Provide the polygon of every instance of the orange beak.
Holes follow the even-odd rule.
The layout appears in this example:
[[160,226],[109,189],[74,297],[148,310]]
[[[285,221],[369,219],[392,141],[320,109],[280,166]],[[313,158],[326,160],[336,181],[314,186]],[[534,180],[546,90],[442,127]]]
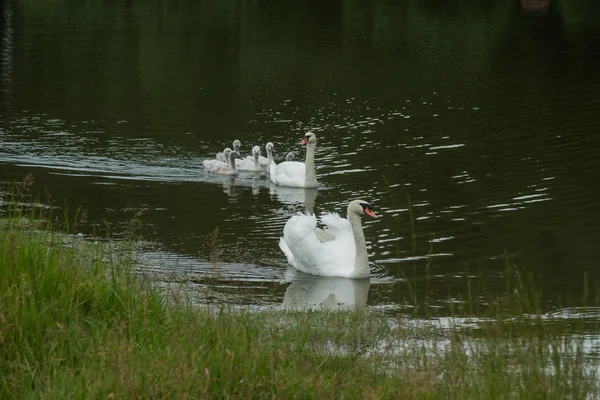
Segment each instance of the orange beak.
[[365,212],[365,214],[373,218],[377,219],[379,217],[371,210],[367,209],[363,212]]
[[308,137],[304,137],[301,142],[301,145],[306,145],[308,142]]

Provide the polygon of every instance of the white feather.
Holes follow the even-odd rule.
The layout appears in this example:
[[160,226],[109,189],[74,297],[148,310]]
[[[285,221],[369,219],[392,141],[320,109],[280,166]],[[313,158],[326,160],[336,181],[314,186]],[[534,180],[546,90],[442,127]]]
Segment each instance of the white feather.
[[325,228],[317,228],[317,220],[314,214],[308,213],[291,217],[286,223],[283,230],[283,235],[280,239],[279,245],[291,265],[300,271],[314,275],[353,278],[368,278],[370,274],[368,257],[365,239],[361,223],[361,215],[367,215],[373,218],[377,218],[368,202],[361,200],[353,200],[348,205],[347,212],[348,218],[342,218],[336,213],[325,213],[320,218]]
[[[284,227],[284,235],[280,240],[279,245],[286,256],[290,264],[302,272],[324,276],[354,277],[355,257],[355,244],[351,225],[347,219],[342,218],[337,214],[326,214],[321,217],[321,222],[327,225],[325,230],[319,229],[319,235],[317,231],[317,220],[313,213],[291,217]],[[319,240],[319,236],[326,236],[326,241]]]

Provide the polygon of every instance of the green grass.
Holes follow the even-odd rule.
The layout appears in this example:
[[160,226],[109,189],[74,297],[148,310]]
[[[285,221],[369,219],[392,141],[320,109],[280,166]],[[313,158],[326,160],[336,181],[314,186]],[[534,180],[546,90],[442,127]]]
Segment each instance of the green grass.
[[[502,305],[487,325],[469,329],[459,326],[441,328],[431,320],[416,320],[375,311],[241,311],[228,308],[192,307],[187,303],[167,301],[164,292],[132,273],[132,256],[122,242],[117,250],[111,243],[94,243],[55,232],[50,226],[40,231],[32,220],[13,213],[0,226],[0,398],[287,398],[494,399],[581,399],[599,395],[593,363],[582,350],[582,341],[573,337],[569,327],[546,324],[537,317],[504,318]],[[564,351],[565,344],[574,345],[575,350]]]

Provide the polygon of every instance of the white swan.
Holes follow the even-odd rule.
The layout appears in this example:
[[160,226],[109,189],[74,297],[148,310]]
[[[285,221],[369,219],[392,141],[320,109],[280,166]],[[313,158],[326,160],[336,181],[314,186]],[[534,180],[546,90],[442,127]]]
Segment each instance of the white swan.
[[[261,167],[262,166],[267,166],[270,164],[269,159],[268,157],[265,157],[259,154],[258,161]],[[254,162],[254,155],[252,155],[246,157],[246,160],[250,160],[250,161]],[[259,150],[260,152],[260,147]]]
[[290,218],[285,225],[283,237],[280,238],[279,246],[286,256],[289,263],[297,269],[303,272],[315,275],[351,278],[370,278],[370,273],[366,243],[361,224],[361,216],[365,214],[373,218],[377,218],[370,204],[362,200],[354,200],[349,203],[347,211],[347,219],[341,218],[337,213],[325,213],[320,220],[326,225],[325,229],[316,228],[317,220],[314,214],[297,215]]
[[314,156],[317,140],[316,135],[311,132],[307,132],[300,145],[307,145],[306,159],[305,163],[293,161],[287,161],[277,164],[273,161],[272,154],[269,156],[270,162],[269,166],[270,180],[274,183],[281,186],[295,187],[312,188],[318,187],[318,183],[316,179],[314,164]]
[[222,163],[213,165],[209,168],[208,172],[217,174],[226,175],[237,175],[238,171],[235,164],[235,160],[240,157],[239,153],[236,151],[231,151],[229,154],[229,164]]
[[[218,154],[217,152],[217,159],[207,160],[203,160],[203,164],[206,169],[210,169],[211,167],[215,165],[222,164],[228,165],[228,161],[224,161],[229,159],[229,154],[233,151],[229,148],[225,148],[223,152]],[[223,157],[226,157],[222,160],[219,159],[219,158],[219,154]]]
[[245,158],[247,159],[236,159],[235,161],[237,169],[241,171],[245,171],[260,172],[261,170],[261,166],[259,162],[260,150],[260,146],[253,146],[252,151],[253,155],[251,159]]
[[[223,162],[227,163],[228,161],[228,159],[226,155],[225,156],[225,151],[221,152],[216,153],[216,159]],[[238,139],[234,140],[232,144],[233,148],[233,150],[239,152],[240,146],[241,148],[241,143]]]
[[295,161],[295,156],[293,152],[288,152],[288,154],[286,156],[286,161]]

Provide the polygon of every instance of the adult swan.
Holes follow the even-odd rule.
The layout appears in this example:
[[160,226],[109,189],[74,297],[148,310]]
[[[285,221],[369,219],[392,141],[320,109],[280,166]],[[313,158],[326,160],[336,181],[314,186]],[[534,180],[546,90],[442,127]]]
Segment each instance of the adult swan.
[[317,220],[314,214],[297,215],[290,218],[285,225],[283,237],[280,238],[279,246],[286,256],[289,263],[297,269],[303,272],[315,275],[335,277],[358,278],[370,278],[369,264],[365,238],[361,223],[361,215],[367,215],[373,218],[377,218],[370,204],[362,200],[355,200],[349,203],[347,211],[347,219],[342,218],[336,213],[325,213],[320,220],[327,226],[323,229],[317,228]]
[[[272,155],[269,155],[270,165],[268,166],[270,179],[274,184],[281,186],[305,188],[314,188],[318,187],[318,183],[316,179],[314,164],[314,156],[317,140],[316,135],[312,132],[307,132],[302,140],[301,145],[307,145],[306,159],[305,163],[293,161],[286,161],[279,164],[275,164]],[[266,151],[269,152],[269,147]]]

